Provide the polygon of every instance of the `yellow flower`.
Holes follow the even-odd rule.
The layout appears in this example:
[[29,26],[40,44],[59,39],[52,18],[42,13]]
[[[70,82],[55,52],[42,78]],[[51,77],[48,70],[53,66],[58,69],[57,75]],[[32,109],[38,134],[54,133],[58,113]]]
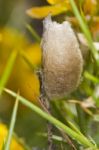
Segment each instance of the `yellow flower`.
[[[38,7],[33,7],[29,9],[28,9],[26,13],[31,17],[33,18],[40,19],[44,18],[50,14],[52,15],[50,16],[55,16],[60,14],[65,13],[68,11],[72,12],[71,4],[70,4],[69,0],[48,0],[46,1],[50,4],[49,5]],[[83,0],[83,2],[81,2],[81,6],[79,4],[77,0],[75,0],[76,3],[78,7],[81,7],[85,15],[88,14],[91,16],[94,14],[95,15],[97,13],[98,9],[98,4],[97,0]]]
[[12,50],[17,49],[15,50],[19,50],[19,54],[14,65],[11,75],[7,83],[7,88],[11,88],[10,89],[15,91],[16,93],[19,89],[20,90],[20,94],[31,101],[35,103],[37,103],[37,98],[38,98],[40,93],[39,92],[39,81],[36,74],[33,71],[26,61],[24,59],[21,54],[22,50],[24,53],[24,55],[34,67],[36,67],[40,65],[41,61],[41,49],[39,44],[37,43],[35,43],[31,44],[27,39],[27,38],[14,30],[7,28],[5,28],[0,30],[0,76],[1,76],[5,68],[9,55],[10,54]]
[[47,16],[49,13],[53,16],[63,13],[69,10],[70,10],[70,5],[69,0],[47,0],[50,5],[39,7],[35,7],[28,10],[27,9],[27,13],[30,17],[34,18],[41,19]]
[[[0,124],[0,150],[2,150],[2,147],[4,143],[4,141],[7,135],[8,131],[7,127],[5,127],[7,126],[1,123]],[[11,142],[11,146],[10,150],[24,150],[23,146],[17,142],[18,141],[14,138],[16,137],[13,137]]]
[[93,15],[97,15],[96,14],[98,10],[98,6],[97,8],[98,4],[97,0],[86,0],[82,3],[84,3],[83,6],[83,10],[85,14]]
[[48,3],[53,5],[54,4],[60,3],[64,1],[65,0],[47,0]]

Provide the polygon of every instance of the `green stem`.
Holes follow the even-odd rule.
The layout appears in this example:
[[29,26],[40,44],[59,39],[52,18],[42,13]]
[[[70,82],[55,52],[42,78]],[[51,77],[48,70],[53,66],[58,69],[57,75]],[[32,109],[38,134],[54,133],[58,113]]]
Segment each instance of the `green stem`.
[[80,14],[74,1],[75,0],[70,0],[71,5],[75,15],[79,22],[80,26],[82,30],[85,35],[88,42],[89,46],[94,58],[98,65],[99,65],[99,56],[97,51],[94,45],[93,46],[93,41],[89,30],[87,25],[82,18]]
[[36,69],[37,71],[37,66],[32,64],[29,59],[22,50],[20,53],[20,54],[24,60],[30,68],[31,70],[32,68],[33,73]]
[[87,132],[86,122],[83,110],[77,105],[76,108],[78,117],[78,121],[79,127],[81,131],[84,135],[87,135],[86,131]]
[[99,83],[99,79],[93,75],[86,71],[84,73],[84,77],[93,82],[93,83],[97,83],[98,84]]
[[40,43],[41,39],[40,37],[33,28],[34,27],[32,27],[28,24],[26,24],[26,27],[30,32],[37,42]]
[[2,93],[3,89],[5,86],[9,78],[10,74],[12,70],[16,59],[17,53],[19,51],[13,50],[11,53],[7,63],[6,67],[2,76],[1,75],[0,84],[0,96]]
[[[83,146],[88,147],[90,147],[94,150],[98,150],[98,148],[87,139],[83,134],[79,134],[77,131],[77,133],[67,126],[55,118],[49,114],[48,114],[40,109],[40,108],[36,106],[21,96],[18,96],[18,98],[20,101],[22,103],[34,111],[42,117],[49,121],[50,122],[60,130],[62,130],[72,138],[73,138],[78,142],[80,142]],[[8,93],[14,97],[15,97],[18,95],[12,91],[8,89],[4,89],[5,92]]]
[[17,97],[16,98],[15,105],[14,106],[12,115],[10,125],[9,131],[7,137],[6,141],[5,142],[3,150],[9,150],[10,149],[11,141],[13,134],[13,132],[15,124],[17,112],[18,106],[18,101],[19,103],[18,99],[18,95],[16,95]]

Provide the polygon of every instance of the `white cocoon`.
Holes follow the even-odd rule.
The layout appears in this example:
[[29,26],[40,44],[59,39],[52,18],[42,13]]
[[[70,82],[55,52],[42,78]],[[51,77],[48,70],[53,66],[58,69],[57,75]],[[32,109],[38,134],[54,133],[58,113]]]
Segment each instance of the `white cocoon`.
[[43,82],[44,88],[47,96],[51,99],[57,99],[61,98],[75,90],[79,84],[83,67],[83,60],[81,52],[79,48],[79,44],[69,22],[65,21],[61,24],[52,21],[50,16],[49,16],[43,21],[44,29],[43,36],[41,45],[42,49],[42,64]]

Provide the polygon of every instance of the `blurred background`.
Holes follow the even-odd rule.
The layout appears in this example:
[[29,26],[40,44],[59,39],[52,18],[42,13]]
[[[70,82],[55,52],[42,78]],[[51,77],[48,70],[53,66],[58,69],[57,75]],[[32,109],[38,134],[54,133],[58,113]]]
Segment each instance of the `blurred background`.
[[[15,50],[18,51],[18,54],[9,78],[6,83],[6,87],[16,92],[20,91],[20,95],[21,95],[33,103],[40,107],[41,106],[38,100],[40,93],[40,84],[36,73],[39,69],[41,65],[41,53],[40,42],[43,30],[42,20],[52,11],[53,20],[60,22],[65,20],[70,21],[75,32],[82,32],[78,22],[74,15],[69,3],[69,0],[16,0],[0,0],[0,78],[1,78],[11,53]],[[92,55],[88,49],[88,53],[85,52],[87,56],[84,59],[84,70],[83,74],[79,88],[70,95],[57,102],[52,102],[53,115],[66,124],[68,119],[69,120],[76,124],[84,134],[92,136],[93,140],[99,145],[99,109],[99,102],[97,103],[99,99],[99,93],[97,98],[96,96],[99,91],[99,81],[94,80],[84,73],[87,71],[99,80],[99,69],[92,59]],[[41,135],[40,133],[45,133],[47,129],[46,128],[46,121],[26,107],[20,104],[18,109],[18,113],[15,126],[15,133],[33,150],[42,150],[46,149],[47,142],[47,138]],[[98,0],[75,0],[77,6],[88,26],[91,34],[94,40],[98,42],[99,40],[99,4]],[[14,102],[14,98],[4,93],[0,96],[0,122],[5,124],[9,127]],[[57,150],[63,149],[72,149],[67,143],[62,143],[62,145],[56,140]],[[56,135],[61,135],[55,128],[54,131]],[[93,96],[95,96],[95,100],[93,100]],[[75,100],[71,102],[67,100]],[[76,145],[78,144],[73,141]]]
[[[26,29],[26,24],[29,23],[34,26],[35,30],[41,35],[42,31],[42,22],[35,19],[36,20],[34,20],[30,18],[26,15],[26,10],[32,6],[37,5],[43,5],[44,1],[32,0],[29,1],[25,0],[17,0],[19,1],[11,0],[0,0],[0,77],[1,77],[7,63],[9,57],[11,53],[14,49],[16,49],[20,51],[23,50],[25,54],[34,66],[35,65],[40,65],[41,61],[41,50],[39,45],[33,38],[30,32]],[[19,54],[16,59],[14,66],[9,79],[7,82],[6,87],[7,87],[17,92],[19,90],[21,95],[38,105],[39,105],[39,101],[38,103],[37,98],[39,95],[39,82],[37,77],[34,73],[34,72],[27,64],[24,60]],[[29,144],[32,149],[33,145],[35,150],[37,145],[39,146],[37,147],[43,147],[46,143],[45,139],[37,135],[37,133],[41,132],[46,131],[45,124],[45,120],[44,120],[36,114],[32,112],[27,108],[24,106],[20,105],[18,110],[18,114],[16,123],[15,127],[15,131],[19,137],[23,139],[25,142]],[[14,99],[10,96],[4,93],[0,97],[0,121],[8,125],[9,127],[9,123],[11,119],[12,110],[13,110]],[[1,137],[0,137],[1,140],[3,138]]]

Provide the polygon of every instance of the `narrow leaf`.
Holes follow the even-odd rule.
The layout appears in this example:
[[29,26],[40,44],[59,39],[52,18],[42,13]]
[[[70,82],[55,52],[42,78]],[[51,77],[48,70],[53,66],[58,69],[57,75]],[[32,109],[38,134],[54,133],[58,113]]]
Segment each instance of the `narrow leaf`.
[[[22,104],[23,104],[28,107],[32,110],[34,111],[39,115],[50,122],[60,130],[60,129],[62,130],[72,138],[76,140],[76,141],[80,143],[84,146],[86,147],[90,147],[94,150],[98,150],[98,149],[95,145],[90,142],[90,140],[89,140],[83,135],[82,135],[75,131],[70,128],[58,120],[54,117],[47,113],[43,111],[38,107],[21,96],[18,96],[18,98]],[[17,97],[17,94],[14,92],[8,89],[5,89],[4,91],[9,94],[13,96],[13,97]]]
[[[66,143],[66,141],[61,137],[56,135],[52,135],[52,139],[58,142],[61,142]],[[38,136],[41,136],[47,138],[48,134],[47,136],[47,133],[37,133]]]
[[88,41],[89,46],[94,58],[98,65],[99,65],[99,56],[97,51],[93,43],[93,41],[89,30],[87,25],[82,18],[80,14],[74,1],[75,0],[70,0],[70,3],[74,12],[74,13],[77,18],[79,22],[79,24],[82,30],[85,35],[85,36]]
[[30,32],[35,40],[36,40],[39,44],[41,40],[39,36],[36,31],[35,31],[33,27],[32,27],[28,24],[26,24],[26,27]]
[[84,73],[85,78],[87,78],[89,80],[93,81],[95,83],[99,83],[99,79],[93,75],[91,74],[86,71]]
[[32,70],[34,73],[35,69],[36,71],[38,67],[37,66],[32,64],[30,60],[28,58],[23,51],[20,53],[22,57],[27,64]]
[[11,119],[9,131],[4,145],[4,149],[2,150],[10,150],[11,141],[13,134],[14,127],[15,125],[16,118],[18,106],[19,99],[18,101],[18,95],[16,95],[16,99],[13,110]]
[[2,92],[4,87],[5,87],[6,84],[9,78],[11,72],[13,68],[15,60],[16,60],[17,52],[16,50],[13,50],[12,53],[11,53],[6,66],[3,74],[1,77],[0,82],[0,96]]

